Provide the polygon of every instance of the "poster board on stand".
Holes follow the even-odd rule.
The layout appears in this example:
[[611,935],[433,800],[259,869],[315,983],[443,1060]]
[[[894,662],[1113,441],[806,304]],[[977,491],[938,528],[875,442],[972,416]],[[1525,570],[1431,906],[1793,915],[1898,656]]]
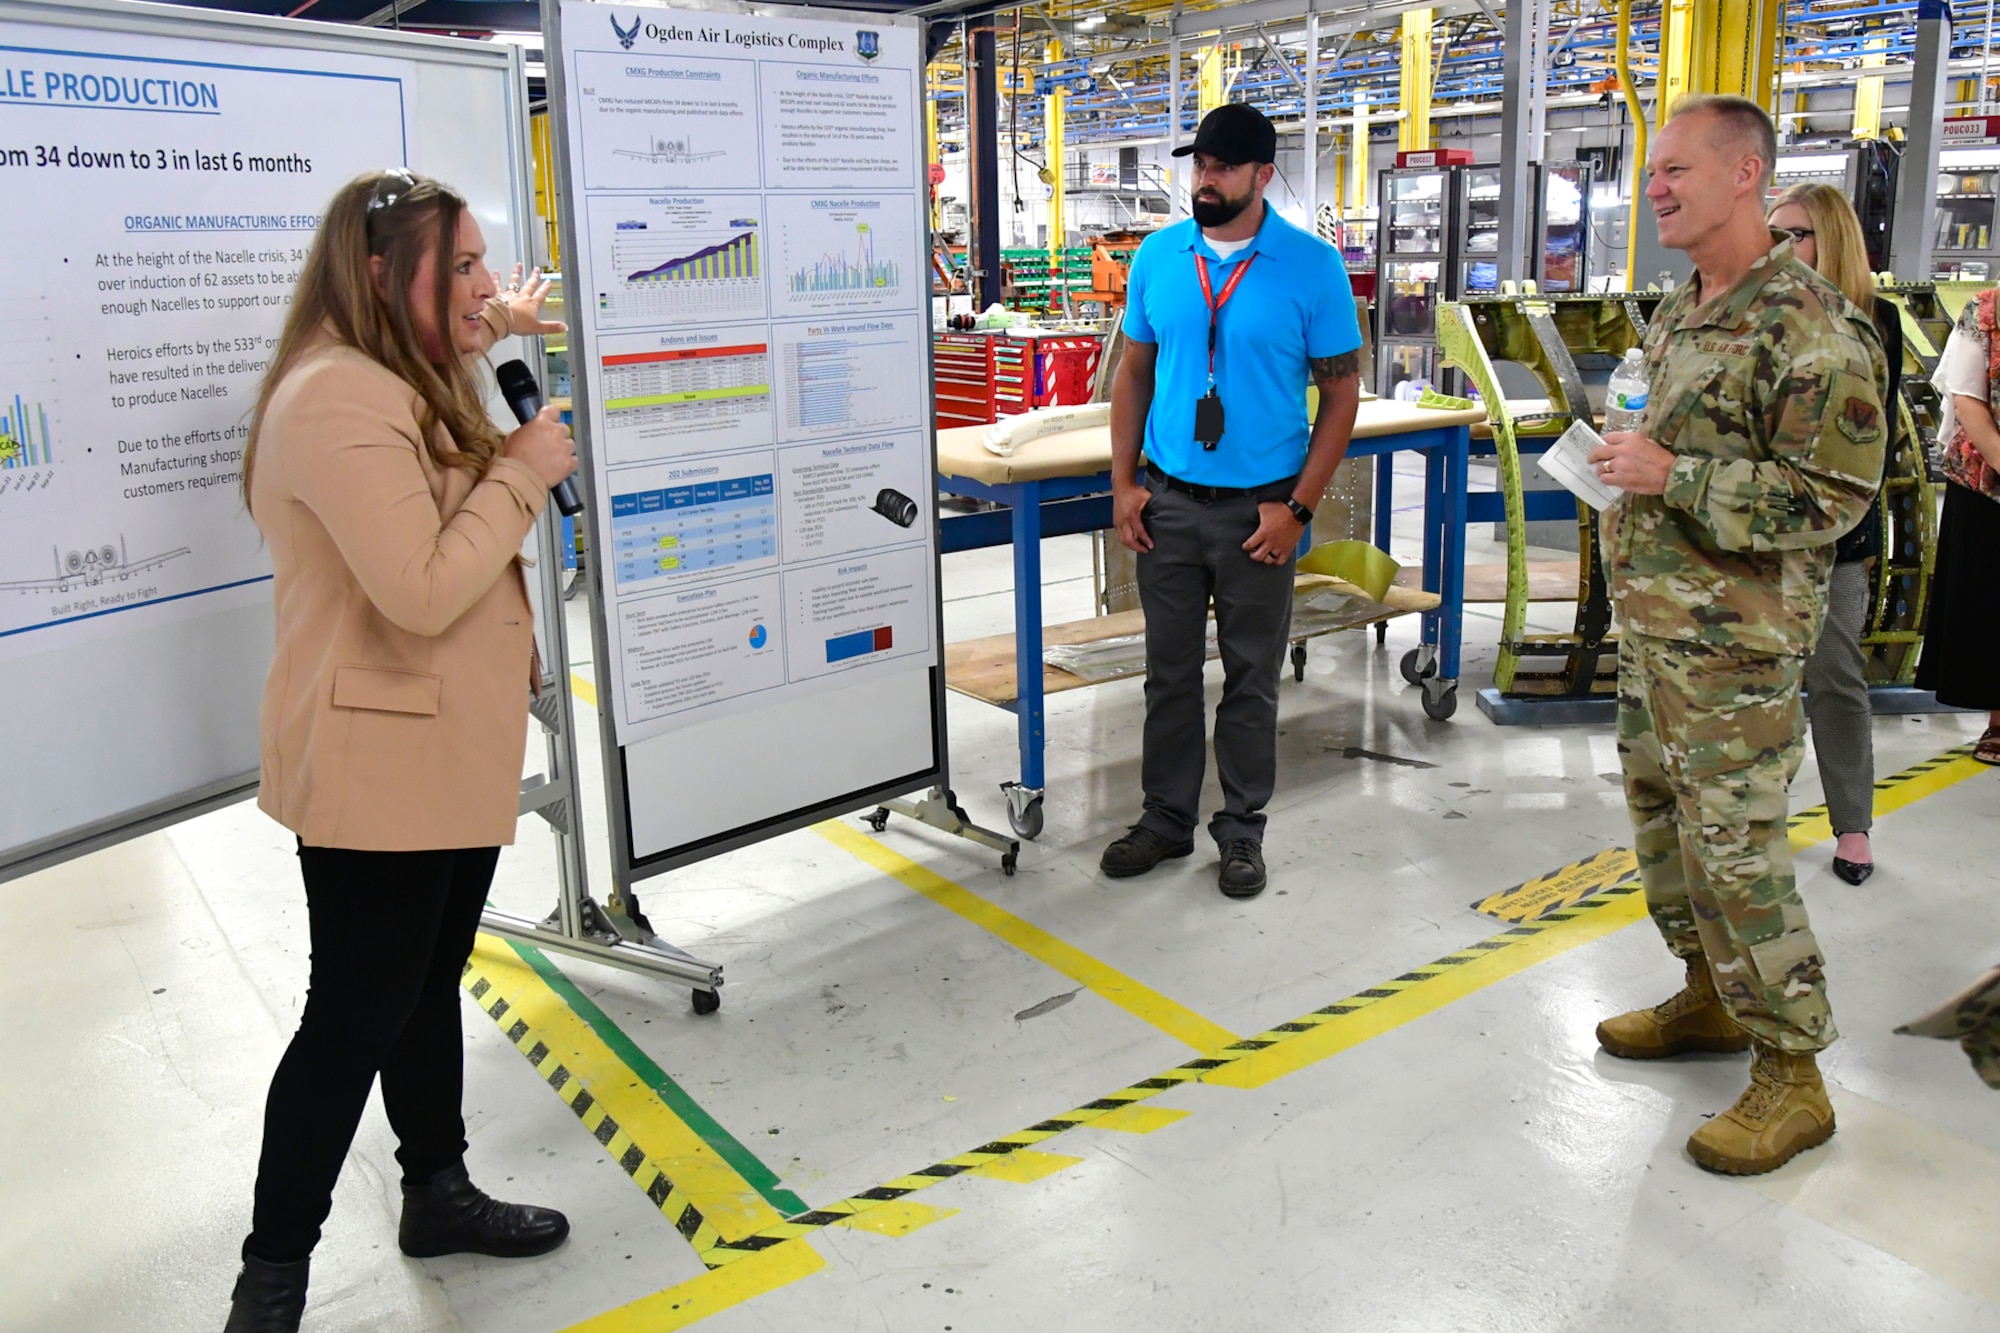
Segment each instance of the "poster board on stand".
[[571,0],[544,10],[569,303],[576,430],[589,481],[593,628],[615,869],[624,883],[944,780],[946,761],[931,395],[921,31],[918,20],[779,5],[628,5]]

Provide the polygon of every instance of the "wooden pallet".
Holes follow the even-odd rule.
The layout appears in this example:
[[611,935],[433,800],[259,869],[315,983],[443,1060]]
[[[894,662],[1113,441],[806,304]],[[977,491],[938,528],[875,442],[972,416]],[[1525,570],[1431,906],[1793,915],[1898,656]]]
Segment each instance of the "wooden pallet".
[[[1001,707],[1013,704],[1018,696],[1014,635],[1010,633],[945,645],[946,686],[954,691]],[[1130,611],[1043,627],[1043,646],[1078,645],[1144,633],[1144,612]],[[1399,586],[1392,589],[1376,613],[1339,628],[1358,628],[1398,616],[1434,609],[1441,600],[1435,595]],[[1085,688],[1099,683],[1044,664],[1043,687],[1047,695]],[[1358,588],[1339,580],[1307,575],[1298,580],[1301,593],[1330,588],[1363,596]],[[1111,678],[1130,678],[1143,675],[1143,668]]]

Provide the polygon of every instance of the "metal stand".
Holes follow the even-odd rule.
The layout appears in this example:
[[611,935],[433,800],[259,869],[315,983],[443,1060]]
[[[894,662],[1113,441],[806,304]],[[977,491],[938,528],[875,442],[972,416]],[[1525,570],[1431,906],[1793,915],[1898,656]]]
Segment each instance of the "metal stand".
[[[1002,873],[1011,877],[1016,873],[1019,842],[970,822],[949,788],[934,788],[915,803],[899,800],[885,802],[862,819],[878,832],[884,830],[892,813],[1000,852]],[[1028,791],[1013,782],[1002,785],[1007,790],[1011,818],[1015,818],[1015,804],[1023,793],[1029,798],[1022,805],[1032,811],[1035,831],[1039,832],[1041,825],[1041,790]]]
[[707,1015],[719,1009],[723,967],[697,959],[655,935],[635,897],[617,892],[603,905],[589,895],[581,837],[580,796],[576,785],[575,722],[568,677],[563,577],[558,521],[552,505],[538,526],[538,633],[546,661],[557,665],[553,672],[545,665],[541,692],[529,709],[544,733],[547,776],[524,781],[519,813],[541,815],[557,837],[559,886],[555,908],[540,922],[489,907],[482,915],[482,927],[503,938],[629,970],[691,984],[694,1012]]

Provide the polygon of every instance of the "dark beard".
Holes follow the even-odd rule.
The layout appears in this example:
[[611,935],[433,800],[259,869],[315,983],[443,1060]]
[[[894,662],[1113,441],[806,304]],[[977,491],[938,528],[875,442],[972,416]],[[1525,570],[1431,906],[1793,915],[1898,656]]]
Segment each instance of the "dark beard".
[[1249,206],[1250,198],[1231,200],[1226,198],[1212,201],[1196,197],[1191,208],[1192,216],[1199,226],[1206,228],[1220,227],[1237,218]]

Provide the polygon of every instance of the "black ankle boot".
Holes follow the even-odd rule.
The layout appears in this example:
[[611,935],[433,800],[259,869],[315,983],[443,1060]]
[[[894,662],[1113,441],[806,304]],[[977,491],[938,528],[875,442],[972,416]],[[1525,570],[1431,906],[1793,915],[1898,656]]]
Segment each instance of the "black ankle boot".
[[267,1262],[245,1253],[243,1266],[232,1293],[232,1307],[223,1333],[297,1333],[306,1301],[310,1259],[281,1264]]
[[552,1209],[494,1201],[472,1184],[462,1162],[419,1184],[403,1184],[404,1205],[399,1232],[399,1246],[405,1255],[419,1259],[457,1253],[473,1253],[506,1258],[539,1256],[556,1248],[566,1237],[570,1227],[564,1215]]

